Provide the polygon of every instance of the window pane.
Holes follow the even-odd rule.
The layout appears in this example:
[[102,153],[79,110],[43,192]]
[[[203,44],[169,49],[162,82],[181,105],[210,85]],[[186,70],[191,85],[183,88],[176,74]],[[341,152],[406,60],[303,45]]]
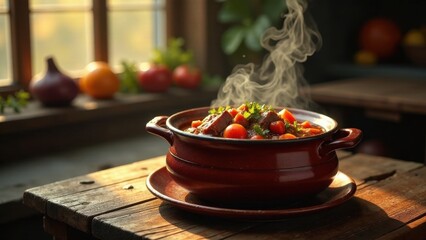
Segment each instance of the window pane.
[[91,0],[31,0],[30,3],[30,7],[31,9],[41,7],[57,7],[76,6],[90,6],[91,4],[90,5]]
[[91,13],[85,12],[63,12],[59,13],[35,13],[31,15],[31,25],[33,60],[33,74],[42,73],[45,71],[45,58],[48,56],[54,56],[61,69],[72,75],[79,74],[84,67],[93,59],[92,50],[92,34]]
[[[154,46],[152,23],[152,13],[144,11],[135,11],[131,12],[111,12],[109,24],[111,25],[109,34],[110,42],[110,60],[113,65],[119,64],[121,60],[128,60],[141,62],[142,61],[146,61],[149,57]],[[135,24],[128,24],[133,23]]]
[[152,49],[156,47],[161,47],[165,45],[165,12],[164,1],[155,0],[133,1],[126,1],[110,0],[108,3],[111,10],[109,13],[109,37],[110,61],[112,65],[118,65],[123,60],[127,60],[139,63],[148,61],[151,57]]
[[0,10],[2,10],[7,9],[5,8],[9,5],[7,5],[7,1],[5,0],[0,0]]
[[155,0],[125,0],[127,1],[119,0],[109,0],[108,3],[108,4],[110,7],[114,7],[118,6],[119,7],[125,5],[152,5]]
[[9,20],[8,15],[4,14],[0,14],[0,87],[3,86],[7,86],[12,84],[11,67],[11,56],[10,51],[11,47],[10,42],[10,37]]

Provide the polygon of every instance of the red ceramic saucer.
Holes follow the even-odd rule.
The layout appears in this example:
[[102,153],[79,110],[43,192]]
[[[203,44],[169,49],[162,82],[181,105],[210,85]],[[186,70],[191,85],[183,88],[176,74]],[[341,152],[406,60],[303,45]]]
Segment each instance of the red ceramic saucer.
[[165,166],[149,174],[146,182],[148,190],[157,197],[181,209],[196,213],[219,217],[243,219],[250,220],[267,220],[278,219],[284,217],[309,213],[327,209],[340,205],[350,199],[354,194],[356,190],[356,185],[353,179],[352,179],[342,172],[338,172],[334,180],[328,188],[315,196],[289,203],[264,206],[251,207],[241,206],[225,206],[199,199],[188,191],[176,183],[170,176]]

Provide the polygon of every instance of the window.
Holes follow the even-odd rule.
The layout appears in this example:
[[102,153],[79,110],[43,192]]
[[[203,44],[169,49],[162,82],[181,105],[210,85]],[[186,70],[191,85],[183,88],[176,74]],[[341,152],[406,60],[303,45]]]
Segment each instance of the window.
[[165,45],[165,0],[131,0],[125,1],[109,0],[0,0],[0,92],[15,90],[19,88],[26,87],[33,76],[39,73],[44,73],[45,67],[45,57],[54,56],[61,69],[73,76],[78,76],[85,65],[94,60],[108,61],[112,65],[118,65],[123,60],[129,60],[137,62],[148,61],[152,47]]
[[72,73],[72,70],[79,70],[84,68],[87,63],[93,59],[93,49],[92,45],[93,41],[93,30],[91,4],[88,0],[76,0],[72,1],[62,0],[30,0],[30,25],[33,74],[44,74],[45,68],[45,58],[48,56],[54,56],[57,63],[62,69],[65,69]]
[[10,43],[10,30],[9,25],[10,27],[8,15],[9,9],[6,0],[0,0],[0,86],[11,85],[12,81],[11,74],[11,66],[10,68],[11,61],[10,48],[11,50]]
[[[109,14],[108,18],[109,28],[109,58],[111,63],[117,65],[123,60],[128,60],[140,62],[147,61],[153,48],[160,46],[165,46],[165,12],[163,1],[143,0],[129,0],[125,1],[119,0],[109,0],[108,3]],[[149,29],[152,31],[147,31]]]

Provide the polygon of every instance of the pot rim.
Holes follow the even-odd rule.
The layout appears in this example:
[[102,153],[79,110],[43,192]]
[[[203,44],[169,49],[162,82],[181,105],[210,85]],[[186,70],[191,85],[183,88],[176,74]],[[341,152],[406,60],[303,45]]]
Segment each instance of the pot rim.
[[[255,139],[257,140],[249,139],[236,139],[220,137],[216,137],[208,135],[199,135],[183,131],[177,127],[172,124],[172,121],[186,115],[188,115],[193,112],[206,111],[206,115],[207,117],[208,111],[212,107],[199,107],[185,110],[175,113],[166,119],[166,124],[167,128],[176,134],[190,138],[207,141],[227,143],[234,143],[250,144],[257,143],[261,144],[288,143],[304,142],[316,139],[321,139],[328,136],[332,134],[338,130],[338,123],[332,118],[323,114],[307,110],[295,108],[286,108],[296,115],[296,119],[298,119],[297,116],[302,114],[310,116],[314,116],[318,121],[322,120],[324,121],[328,121],[332,123],[332,127],[328,129],[321,124],[315,123],[323,128],[325,132],[317,135],[306,137],[291,139]],[[285,107],[273,107],[276,109],[280,109]]]

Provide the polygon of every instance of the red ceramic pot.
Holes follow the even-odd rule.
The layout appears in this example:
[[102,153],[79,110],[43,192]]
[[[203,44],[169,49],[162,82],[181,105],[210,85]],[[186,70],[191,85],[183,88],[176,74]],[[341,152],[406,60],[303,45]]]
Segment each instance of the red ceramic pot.
[[353,147],[361,140],[362,132],[356,128],[338,129],[338,123],[328,116],[313,112],[297,109],[289,109],[299,122],[307,120],[324,128],[325,133],[311,137],[285,140],[270,140],[230,139],[193,134],[183,131],[194,120],[203,119],[208,113],[209,108],[202,108],[192,109],[177,113],[169,117],[165,116],[157,117],[147,123],[146,130],[165,139],[171,144],[166,160],[166,166],[173,180],[196,196],[210,201],[232,203],[243,202],[261,202],[280,201],[313,195],[322,191],[328,187],[338,171],[338,159],[334,150]]

